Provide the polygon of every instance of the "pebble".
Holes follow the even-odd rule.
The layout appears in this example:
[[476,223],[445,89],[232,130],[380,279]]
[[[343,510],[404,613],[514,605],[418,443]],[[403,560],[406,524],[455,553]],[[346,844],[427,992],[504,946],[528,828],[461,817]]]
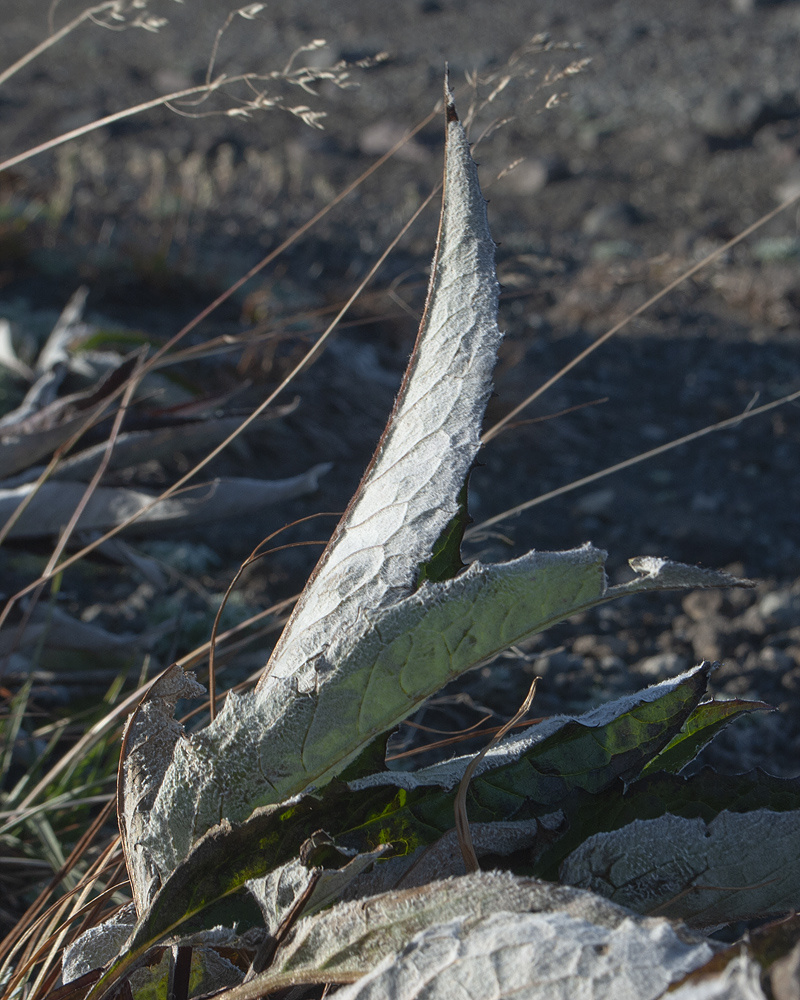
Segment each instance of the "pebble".
[[570,168],[566,161],[559,157],[546,157],[526,159],[497,179],[497,190],[507,194],[526,197],[537,193],[543,189],[550,183],[570,177]]
[[591,237],[616,236],[626,232],[631,227],[643,221],[640,213],[634,206],[627,202],[617,202],[595,206],[585,215],[581,227],[584,234]]
[[634,668],[637,672],[654,681],[676,676],[688,669],[689,664],[686,658],[674,652],[664,652],[646,658],[638,662]]
[[788,589],[782,589],[767,594],[758,604],[758,612],[762,618],[773,624],[783,625],[788,627],[800,624],[800,594]]
[[[367,156],[381,156],[388,152],[405,136],[408,130],[407,126],[402,123],[388,120],[382,120],[371,125],[362,130],[358,140],[360,152]],[[393,154],[397,159],[419,164],[428,162],[431,157],[431,152],[414,139],[410,139]]]
[[735,86],[722,89],[710,89],[695,115],[695,121],[709,137],[721,140],[731,140],[745,137],[752,133],[758,120],[764,114],[766,103],[764,97],[753,91],[743,91]]

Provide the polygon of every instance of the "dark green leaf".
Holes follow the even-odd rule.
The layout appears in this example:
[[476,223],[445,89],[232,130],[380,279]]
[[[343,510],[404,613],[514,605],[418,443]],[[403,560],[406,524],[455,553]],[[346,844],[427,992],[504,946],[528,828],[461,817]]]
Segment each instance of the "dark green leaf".
[[425,581],[438,582],[454,578],[465,566],[461,558],[461,546],[466,527],[471,521],[467,510],[468,494],[468,477],[458,496],[458,511],[445,528],[434,546],[430,559],[421,566],[417,580],[417,588]]
[[[97,988],[98,993],[136,963],[150,947],[189,924],[196,929],[196,917],[236,891],[249,879],[260,877],[295,856],[299,847],[313,832],[325,827],[336,841],[363,851],[391,842],[397,857],[432,843],[454,826],[455,787],[445,790],[435,785],[422,785],[408,790],[388,784],[392,777],[386,775],[387,783],[354,791],[338,779],[328,784],[320,797],[306,796],[291,805],[263,807],[241,825],[224,822],[205,834],[163,885],[139,923],[124,956],[116,961]],[[471,821],[523,819],[553,811],[575,789],[599,793],[620,777],[641,771],[643,764],[669,742],[704,695],[710,666],[703,666],[669,687],[658,698],[630,696],[586,716],[594,725],[570,719],[548,737],[527,745],[519,759],[477,775],[470,785],[468,808]],[[376,743],[373,752],[380,755],[380,745]]]
[[763,702],[733,699],[726,701],[711,701],[700,704],[685,723],[681,730],[661,752],[647,764],[642,773],[651,774],[658,771],[678,773],[695,758],[707,744],[738,715],[755,711],[775,711],[772,707]]
[[687,818],[700,818],[709,823],[723,810],[742,813],[764,808],[777,812],[788,812],[800,809],[800,778],[779,778],[759,770],[737,775],[721,775],[711,768],[706,768],[689,778],[661,773],[644,777],[626,788],[621,780],[598,795],[576,793],[570,802],[562,804],[568,816],[569,830],[537,860],[531,873],[547,879],[557,880],[560,862],[593,834],[617,830],[637,820],[656,819],[668,813]]

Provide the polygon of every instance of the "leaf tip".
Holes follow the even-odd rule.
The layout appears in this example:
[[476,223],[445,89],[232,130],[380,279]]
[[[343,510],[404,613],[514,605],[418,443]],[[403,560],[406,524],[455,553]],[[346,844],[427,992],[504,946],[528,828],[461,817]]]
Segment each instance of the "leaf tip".
[[448,125],[459,120],[458,114],[455,106],[454,97],[450,84],[449,71],[449,62],[445,66],[444,89],[444,97],[446,121]]

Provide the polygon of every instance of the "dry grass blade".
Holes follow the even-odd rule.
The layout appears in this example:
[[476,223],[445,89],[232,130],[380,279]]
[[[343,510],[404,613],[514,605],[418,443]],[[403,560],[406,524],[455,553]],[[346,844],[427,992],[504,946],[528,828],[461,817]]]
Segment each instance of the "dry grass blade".
[[116,0],[107,0],[103,3],[88,8],[63,27],[49,36],[10,66],[0,74],[0,86],[43,53],[56,44],[85,22],[90,20],[105,11],[113,8],[116,4]]
[[523,410],[542,395],[564,376],[638,316],[646,311],[677,287],[722,256],[728,251],[774,218],[794,205],[800,200],[800,192],[793,194],[774,209],[762,216],[749,226],[680,275],[616,324],[580,353],[536,390],[484,433],[482,440],[485,444],[495,437]]
[[[11,959],[19,948],[25,944],[38,923],[46,919],[49,912],[41,914],[49,898],[83,856],[114,812],[116,802],[113,798],[107,803],[75,846],[61,869],[55,875],[19,920],[10,934],[0,944],[0,960],[4,961],[0,969],[0,976],[8,967]],[[101,856],[106,857],[114,845],[109,845]],[[72,891],[77,891],[77,885]]]
[[800,398],[799,390],[756,408],[748,409],[739,414],[695,431],[574,481],[564,485],[500,513],[468,529],[465,533],[465,538],[473,537],[488,528],[533,507],[618,472],[660,455],[712,433],[735,427],[744,421],[790,403]]
[[468,766],[460,782],[454,804],[455,824],[459,845],[467,873],[478,872],[480,868],[472,838],[468,819],[466,798],[471,780],[477,767],[489,751],[499,743],[510,730],[522,720],[529,710],[534,698],[539,677],[535,677],[523,702],[518,711],[505,725],[501,727],[481,752],[474,757]]
[[290,543],[265,551],[259,551],[263,545],[267,544],[279,534],[291,527],[323,516],[341,517],[341,512],[321,512],[292,522],[272,533],[260,542],[239,568],[227,588],[215,617],[209,642],[209,663],[208,698],[210,722],[216,717],[216,705],[217,699],[215,662],[216,654],[217,635],[223,611],[235,587],[244,571],[255,562],[271,554],[297,546],[326,545],[327,540]]

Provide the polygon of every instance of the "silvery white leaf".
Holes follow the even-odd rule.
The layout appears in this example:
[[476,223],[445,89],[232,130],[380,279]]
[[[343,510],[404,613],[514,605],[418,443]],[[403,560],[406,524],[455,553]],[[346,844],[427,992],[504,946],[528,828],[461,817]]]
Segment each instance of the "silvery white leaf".
[[30,367],[18,357],[14,348],[11,331],[11,326],[7,319],[0,317],[0,364],[18,376],[29,382],[33,381],[34,374]]
[[741,813],[722,811],[710,822],[667,814],[656,819],[637,820],[617,830],[591,836],[565,859],[559,872],[563,882],[592,890],[636,911],[678,916],[695,926],[708,927],[800,908],[800,811],[782,812],[759,809]]
[[17,634],[17,627],[11,627],[0,630],[0,656],[10,655],[14,650],[37,646],[42,643],[55,648],[101,652],[147,644],[147,636],[130,633],[111,633],[97,625],[74,618],[58,606],[44,607],[36,604],[30,615],[30,624],[20,638]]
[[[502,873],[481,873],[338,905],[324,913],[300,920],[266,972],[234,989],[228,1000],[248,1000],[292,984],[320,982],[346,983],[365,977],[341,994],[350,997],[439,997],[468,996],[475,999],[505,997],[513,987],[522,991],[514,996],[613,996],[616,1000],[657,998],[668,984],[711,959],[714,946],[661,918],[641,918],[590,893]],[[463,993],[455,990],[456,982],[463,983]],[[596,992],[580,992],[590,985]],[[419,990],[424,983],[431,992]]]
[[686,946],[667,924],[642,925],[628,920],[612,931],[564,914],[515,914],[502,912],[486,917],[467,929],[463,919],[433,926],[414,937],[396,956],[392,956],[358,982],[342,988],[336,995],[343,1000],[448,1000],[458,997],[473,1000],[562,1000],[579,997],[591,1000],[653,1000],[708,954],[708,945]]
[[148,831],[142,835],[142,843],[164,878],[187,855],[194,841],[223,818],[240,823],[259,805],[281,802],[332,777],[367,743],[403,719],[445,683],[521,638],[601,600],[605,591],[602,551],[587,546],[567,553],[533,553],[507,564],[486,567],[476,563],[458,578],[439,584],[427,584],[374,619],[370,631],[337,664],[315,661],[298,670],[294,678],[270,685],[262,693],[230,694],[215,723],[179,742],[153,807]]
[[310,886],[316,875],[315,869],[307,866],[298,858],[283,865],[262,877],[249,880],[245,883],[247,889],[258,904],[268,934],[274,935],[301,895]]
[[[143,462],[163,459],[172,456],[178,451],[187,452],[207,450],[221,442],[240,426],[243,418],[228,416],[196,421],[148,430],[124,432],[117,436],[112,454],[106,465],[107,471],[135,466]],[[50,477],[50,481],[63,480],[75,482],[88,482],[106,457],[107,443],[102,441],[63,459]],[[0,488],[8,489],[35,481],[44,470],[45,466],[29,466],[25,471],[0,482]],[[248,428],[248,433],[262,431],[267,422],[295,409],[296,401],[283,407],[276,407]]]
[[391,849],[391,845],[384,844],[369,852],[359,854],[340,869],[323,869],[308,901],[302,911],[302,915],[310,915],[326,908],[342,897],[354,881],[361,877],[384,854]]
[[413,591],[420,565],[428,559],[442,531],[457,512],[457,496],[479,448],[481,425],[501,336],[497,326],[498,286],[494,266],[495,246],[490,235],[485,204],[464,130],[457,117],[448,88],[444,190],[439,234],[425,309],[416,343],[392,415],[364,478],[322,557],[274,651],[260,686],[266,697],[315,657],[335,662],[342,646],[351,646],[370,627],[373,616]]
[[87,930],[65,948],[62,961],[62,981],[68,983],[90,971],[105,965],[113,959],[130,936],[136,921],[136,908],[131,904],[121,909],[112,917],[100,924]]
[[389,849],[389,845],[383,845],[370,852],[359,854],[340,869],[321,869],[307,866],[299,859],[294,859],[262,877],[249,880],[245,883],[247,889],[256,901],[262,913],[267,933],[274,935],[302,895],[314,884],[309,896],[302,908],[302,915],[309,915],[327,907],[340,898],[348,887],[373,865],[376,860]]
[[[153,807],[152,823],[144,842],[163,878],[187,855],[194,840],[224,817],[240,823],[258,806],[282,801],[332,778],[373,738],[397,724],[445,683],[525,637],[614,596],[664,587],[659,571],[618,587],[606,588],[603,551],[588,545],[563,553],[532,553],[507,563],[484,566],[476,562],[454,580],[427,584],[374,617],[368,629],[353,648],[343,647],[339,661],[313,660],[288,679],[273,676],[260,693],[230,696],[214,724],[180,742]],[[683,566],[669,563],[669,587],[677,586]],[[434,780],[459,781],[457,768],[447,777],[446,767]],[[395,772],[385,780],[391,782],[417,779]],[[502,764],[500,747],[488,766]],[[669,688],[656,685],[651,696],[657,697]],[[688,567],[687,577],[694,586],[694,568]],[[606,717],[600,709],[595,722],[600,725]],[[727,586],[734,579],[720,573]]]
[[[160,501],[145,512],[145,507],[152,502],[154,496],[143,491],[124,488],[98,487],[91,496],[77,524],[77,531],[108,530],[139,512],[144,511],[127,530],[130,534],[144,535],[162,533],[166,527],[184,527],[207,523],[212,520],[250,515],[269,505],[315,491],[320,477],[332,468],[329,463],[323,463],[298,476],[276,481],[241,478],[216,480],[211,483],[187,488],[178,496]],[[85,493],[86,484],[65,481],[44,483],[9,532],[9,538],[31,538],[57,534],[67,522]],[[34,489],[32,483],[11,489],[0,489],[0,522],[5,521]]]
[[141,847],[141,836],[146,829],[150,808],[172,758],[176,744],[183,734],[183,727],[173,717],[176,704],[182,698],[197,698],[205,693],[205,689],[195,679],[194,675],[174,664],[156,681],[127,722],[123,738],[117,793],[119,825],[125,858],[138,915],[142,913],[160,885],[160,879],[148,852]]
[[83,321],[83,314],[89,290],[87,286],[81,286],[73,294],[65,307],[38,356],[36,364],[36,373],[49,372],[59,365],[66,366],[70,359],[69,346],[87,331],[87,326]]
[[[565,553],[532,553],[505,564],[490,567],[476,563],[456,578],[415,588],[419,569],[457,509],[455,501],[479,444],[480,426],[500,335],[496,325],[497,287],[485,207],[465,136],[451,103],[448,109],[445,189],[436,259],[420,334],[389,425],[360,486],[282,636],[254,694],[230,695],[214,723],[178,743],[137,842],[163,880],[189,853],[197,839],[224,819],[239,824],[259,806],[281,802],[333,778],[371,741],[401,721],[446,682],[529,635],[611,597],[665,586],[698,585],[695,571],[665,562],[645,566],[645,575],[623,587],[606,588],[603,552],[588,545]],[[733,579],[721,573],[714,580],[729,586]]]

